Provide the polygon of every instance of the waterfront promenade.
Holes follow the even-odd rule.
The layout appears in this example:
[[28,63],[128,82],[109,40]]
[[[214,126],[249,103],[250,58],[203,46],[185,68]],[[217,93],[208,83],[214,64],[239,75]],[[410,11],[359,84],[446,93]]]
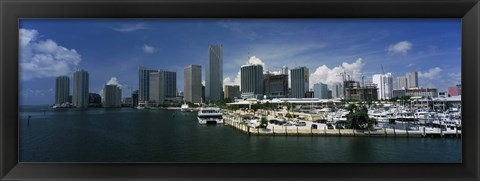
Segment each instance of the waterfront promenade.
[[[239,115],[224,115],[224,124],[231,126],[231,127],[251,136],[365,136],[404,137],[452,137],[461,138],[461,130],[454,129],[456,130],[449,129],[445,130],[437,129],[426,129],[412,130],[385,128],[378,128],[374,130],[337,129],[328,129],[326,124],[314,123],[310,121],[306,121],[306,126],[287,126],[270,124],[265,128],[256,128],[244,123]],[[312,128],[312,123],[317,125],[316,129]]]

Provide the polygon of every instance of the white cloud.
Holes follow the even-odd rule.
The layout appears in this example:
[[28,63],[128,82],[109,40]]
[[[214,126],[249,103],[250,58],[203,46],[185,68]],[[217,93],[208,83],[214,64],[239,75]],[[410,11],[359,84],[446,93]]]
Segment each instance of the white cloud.
[[255,56],[251,56],[249,59],[248,61],[247,59],[247,65],[254,64],[262,65],[265,70],[265,64],[262,60]]
[[56,42],[50,39],[44,40],[38,40],[39,34],[37,30],[29,29],[20,29],[19,40],[20,38],[20,70],[21,68],[20,76],[22,80],[31,80],[36,78],[53,77],[70,74],[78,66],[81,61],[81,55],[74,49],[69,49],[57,44]]
[[418,72],[418,77],[422,79],[434,80],[439,78],[441,74],[439,73],[443,70],[441,68],[437,67],[431,69],[426,72]]
[[146,53],[152,54],[152,53],[156,52],[156,49],[153,47],[146,44],[144,44],[144,47],[143,45],[142,50]]
[[112,29],[119,32],[132,32],[137,30],[148,29],[148,26],[144,23],[137,23],[135,24],[123,24],[118,27],[113,27]]
[[346,74],[350,75],[350,78],[357,80],[362,77],[361,76],[361,71],[364,65],[366,65],[362,62],[362,58],[358,58],[355,62],[351,63],[344,62],[340,65],[336,67],[330,68],[328,66],[324,65],[318,67],[310,76],[309,83],[310,81],[310,87],[313,88],[313,84],[318,83],[330,84],[343,82],[342,81],[342,77],[341,73],[345,72]]
[[239,71],[236,76],[233,80],[229,77],[227,77],[223,80],[223,84],[226,85],[240,85],[241,81],[241,72]]
[[115,77],[111,77],[110,80],[105,84],[108,85],[116,85],[120,87],[121,89],[123,86],[123,85],[119,83],[118,79]]
[[407,54],[408,51],[412,48],[413,44],[411,42],[407,41],[402,41],[395,44],[389,46],[386,50],[391,54]]

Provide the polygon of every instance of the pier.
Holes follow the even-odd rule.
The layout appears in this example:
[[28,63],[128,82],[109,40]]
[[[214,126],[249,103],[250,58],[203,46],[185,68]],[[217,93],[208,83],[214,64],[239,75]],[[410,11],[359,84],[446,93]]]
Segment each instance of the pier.
[[418,130],[411,130],[395,129],[387,128],[377,129],[373,131],[371,130],[340,129],[327,129],[327,127],[321,127],[318,129],[314,129],[310,127],[306,126],[301,127],[297,126],[272,126],[265,128],[258,128],[252,127],[242,122],[239,117],[233,116],[224,116],[224,124],[230,126],[235,129],[250,136],[350,136],[357,137],[355,136],[372,137],[420,137],[443,138],[443,137],[454,138],[461,138],[461,130],[449,130],[445,131],[440,129],[436,130],[428,130],[424,129]]

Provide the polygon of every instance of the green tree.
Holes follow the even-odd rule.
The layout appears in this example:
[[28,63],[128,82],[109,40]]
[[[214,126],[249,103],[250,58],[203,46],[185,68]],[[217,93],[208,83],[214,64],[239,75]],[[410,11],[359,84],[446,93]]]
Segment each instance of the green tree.
[[268,125],[268,121],[266,117],[262,117],[261,120],[260,125],[256,128],[266,128]]
[[363,105],[358,107],[353,105],[354,104],[350,104],[347,109],[350,111],[347,115],[347,125],[349,128],[358,129],[373,129],[373,125],[377,124],[376,119],[372,118],[369,118],[368,113],[368,109],[367,107]]

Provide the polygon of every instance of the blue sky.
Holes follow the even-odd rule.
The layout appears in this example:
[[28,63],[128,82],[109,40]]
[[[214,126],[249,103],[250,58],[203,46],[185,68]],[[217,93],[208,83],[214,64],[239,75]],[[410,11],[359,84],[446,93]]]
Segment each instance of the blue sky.
[[251,63],[263,64],[266,70],[276,72],[284,65],[290,68],[305,66],[310,69],[310,84],[321,82],[329,84],[342,80],[336,75],[344,70],[358,81],[365,75],[365,82],[371,82],[371,76],[382,72],[381,65],[386,73],[391,72],[393,77],[402,76],[409,71],[419,71],[419,84],[423,87],[435,87],[441,90],[446,90],[448,86],[460,84],[461,58],[461,19],[267,19],[83,19],[79,20],[61,19],[25,19],[20,21],[20,104],[54,104],[55,77],[61,75],[72,76],[72,72],[77,69],[84,69],[90,72],[90,92],[99,93],[104,85],[108,83],[120,84],[125,97],[132,90],[138,89],[138,67],[143,66],[155,69],[169,69],[177,72],[177,86],[179,91],[183,91],[183,68],[189,64],[201,64],[203,75],[209,44],[219,44],[223,45],[224,65],[224,84],[239,84],[239,66]]

